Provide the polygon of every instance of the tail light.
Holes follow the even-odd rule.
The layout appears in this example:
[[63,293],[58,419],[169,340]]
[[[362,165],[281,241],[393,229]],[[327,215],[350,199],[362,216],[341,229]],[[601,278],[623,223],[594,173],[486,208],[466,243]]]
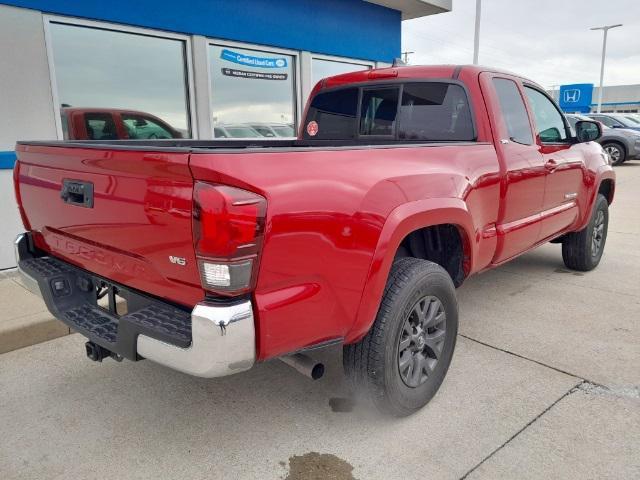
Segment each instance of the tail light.
[[266,199],[254,193],[233,187],[196,182],[194,188],[193,230],[196,254],[203,288],[210,292],[229,296],[238,295],[249,291],[254,287],[258,261],[264,233],[266,208]]

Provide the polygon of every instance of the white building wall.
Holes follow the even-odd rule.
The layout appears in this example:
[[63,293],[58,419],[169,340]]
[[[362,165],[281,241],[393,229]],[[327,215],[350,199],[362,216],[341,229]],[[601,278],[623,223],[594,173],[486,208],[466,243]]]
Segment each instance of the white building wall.
[[[42,14],[39,12],[0,5],[0,113],[0,151],[13,151],[17,139],[56,139],[56,133],[53,104],[45,44]],[[0,170],[0,268],[9,268],[15,266],[12,245],[14,237],[23,230],[15,201],[12,178],[12,170]]]

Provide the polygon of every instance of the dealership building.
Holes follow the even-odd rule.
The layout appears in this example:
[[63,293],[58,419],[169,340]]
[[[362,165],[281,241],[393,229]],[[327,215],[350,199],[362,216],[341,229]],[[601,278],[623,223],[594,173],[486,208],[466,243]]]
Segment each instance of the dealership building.
[[186,2],[150,0],[99,2],[95,0],[0,0],[0,225],[0,268],[14,267],[12,241],[22,228],[13,196],[12,169],[15,162],[14,143],[20,139],[192,138],[197,139],[293,136],[310,90],[319,79],[335,74],[387,65],[401,55],[401,21],[451,10],[452,0],[235,0],[193,0]]
[[[599,88],[590,83],[583,83],[581,84],[573,84],[561,85],[559,89],[548,91],[553,98],[557,100],[563,111],[567,113],[592,113],[597,111],[597,101],[599,92]],[[631,85],[604,86],[603,90],[601,108],[601,113],[636,113],[640,112],[640,84],[635,84]]]

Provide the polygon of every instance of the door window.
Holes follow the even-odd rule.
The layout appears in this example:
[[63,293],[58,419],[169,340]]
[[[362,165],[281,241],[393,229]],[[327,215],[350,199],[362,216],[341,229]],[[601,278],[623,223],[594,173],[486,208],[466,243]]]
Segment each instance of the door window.
[[591,116],[591,118],[602,123],[606,126],[610,128],[618,127],[622,127],[622,124],[610,117],[604,116]]
[[178,135],[173,133],[167,126],[163,126],[160,122],[146,116],[131,114],[122,114],[123,123],[128,133],[129,139],[168,139],[178,137]]
[[566,126],[562,115],[549,98],[534,88],[529,87],[525,87],[525,92],[534,115],[536,126],[536,132],[542,143],[556,143],[565,142],[568,138]]
[[533,144],[533,137],[529,120],[523,99],[515,82],[511,80],[500,78],[494,78],[493,82],[498,98],[502,115],[506,124],[510,140],[517,143],[529,145]]
[[115,123],[111,114],[105,113],[87,113],[85,116],[85,124],[88,139],[93,140],[113,140],[118,139],[118,136]]

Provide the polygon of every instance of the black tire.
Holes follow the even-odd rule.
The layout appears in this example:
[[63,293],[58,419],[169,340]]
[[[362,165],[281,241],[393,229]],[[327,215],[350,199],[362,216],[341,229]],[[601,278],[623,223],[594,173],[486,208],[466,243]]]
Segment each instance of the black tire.
[[609,142],[602,144],[602,146],[606,153],[610,156],[612,161],[612,165],[619,165],[626,161],[626,149],[620,144],[616,142]]
[[455,347],[458,327],[458,308],[454,285],[450,276],[442,267],[429,261],[409,257],[396,260],[392,267],[378,314],[369,332],[360,342],[344,346],[343,359],[346,376],[356,391],[369,397],[380,411],[396,416],[406,416],[415,412],[428,403],[438,390],[448,370]]
[[586,228],[581,231],[567,235],[562,244],[562,255],[564,263],[569,269],[581,271],[590,271],[597,267],[602,257],[606,241],[608,228],[608,201],[602,194],[598,194],[593,210],[590,221]]

